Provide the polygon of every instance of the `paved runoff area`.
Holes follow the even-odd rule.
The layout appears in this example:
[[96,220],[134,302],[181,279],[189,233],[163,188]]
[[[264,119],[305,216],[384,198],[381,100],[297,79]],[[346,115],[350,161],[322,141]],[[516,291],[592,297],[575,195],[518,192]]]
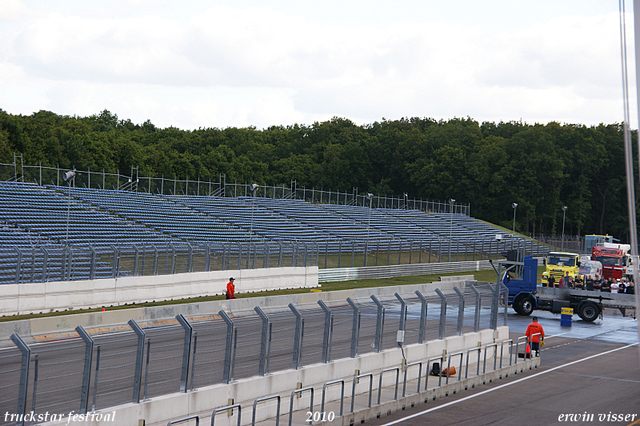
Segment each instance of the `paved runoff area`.
[[[591,323],[584,322],[574,315],[571,328],[560,326],[560,315],[539,311],[534,312],[545,331],[546,343],[541,352],[541,364],[539,368],[523,375],[517,375],[471,390],[436,400],[365,424],[369,426],[468,425],[557,425],[568,424],[591,425],[640,425],[640,350],[638,344],[638,321],[632,318],[621,316],[617,310],[605,309],[603,318]],[[517,316],[511,309],[507,320],[513,340],[523,335],[532,318]]]

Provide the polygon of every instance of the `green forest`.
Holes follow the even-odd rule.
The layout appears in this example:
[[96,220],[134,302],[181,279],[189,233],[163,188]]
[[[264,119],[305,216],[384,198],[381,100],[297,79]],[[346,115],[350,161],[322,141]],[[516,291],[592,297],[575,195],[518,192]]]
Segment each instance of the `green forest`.
[[216,178],[223,173],[228,181],[287,184],[296,179],[298,186],[350,191],[353,187],[379,195],[399,195],[407,192],[410,197],[444,201],[453,198],[460,204],[470,203],[472,216],[511,228],[513,217],[512,203],[518,203],[516,230],[528,235],[559,234],[562,226],[563,206],[567,206],[565,233],[575,235],[608,233],[628,242],[628,230],[623,135],[622,124],[587,125],[550,123],[544,125],[519,122],[478,122],[471,118],[436,120],[429,118],[407,118],[357,125],[348,119],[337,118],[308,125],[275,126],[262,130],[254,128],[203,128],[191,131],[172,127],[159,129],[149,121],[137,125],[106,110],[88,117],[66,116],[43,110],[28,116],[10,114],[0,109],[0,163],[11,163],[14,153],[21,153],[25,164],[86,170],[127,171],[138,165],[140,175]]

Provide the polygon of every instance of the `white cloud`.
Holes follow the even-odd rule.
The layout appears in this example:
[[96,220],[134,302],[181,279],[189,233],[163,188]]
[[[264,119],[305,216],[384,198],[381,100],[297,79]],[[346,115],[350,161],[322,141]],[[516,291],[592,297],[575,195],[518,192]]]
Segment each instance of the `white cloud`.
[[[389,14],[388,23],[381,19],[347,21],[315,18],[296,5],[295,13],[284,7],[274,8],[201,3],[186,4],[178,8],[162,3],[140,1],[129,6],[123,3],[91,9],[91,3],[75,9],[75,3],[65,2],[58,12],[41,8],[32,10],[15,0],[0,0],[0,16],[19,22],[0,31],[6,43],[0,49],[0,108],[15,113],[28,113],[45,108],[61,114],[90,115],[106,109],[139,123],[149,118],[155,125],[186,128],[254,125],[259,128],[272,125],[306,123],[341,115],[360,123],[405,116],[430,116],[441,119],[467,115],[480,120],[571,121],[589,124],[618,121],[622,113],[617,13],[564,14],[527,22],[515,5],[497,14],[487,5],[486,16],[457,16],[454,10],[450,20],[440,11],[421,19],[417,15]],[[494,24],[502,17],[522,20],[521,26],[510,22],[498,31]],[[418,11],[422,4],[404,1],[401,6],[415,5]]]

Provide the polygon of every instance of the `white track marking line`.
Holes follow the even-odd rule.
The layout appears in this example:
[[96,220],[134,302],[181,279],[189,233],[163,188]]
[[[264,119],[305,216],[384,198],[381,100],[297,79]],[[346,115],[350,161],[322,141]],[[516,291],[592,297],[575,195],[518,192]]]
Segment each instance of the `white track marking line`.
[[482,395],[528,380],[554,371],[565,367],[585,361],[638,345],[640,343],[636,342],[636,343],[615,349],[607,351],[565,364],[550,369],[509,383],[504,384],[494,388],[454,401],[405,417],[380,426],[390,426],[398,424],[410,419],[412,419],[429,413],[458,403],[463,402]]

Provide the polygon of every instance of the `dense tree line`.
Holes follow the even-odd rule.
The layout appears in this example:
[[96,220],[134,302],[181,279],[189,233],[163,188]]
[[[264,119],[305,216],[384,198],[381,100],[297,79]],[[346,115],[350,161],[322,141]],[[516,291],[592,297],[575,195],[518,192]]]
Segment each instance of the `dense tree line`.
[[229,181],[287,184],[295,178],[299,186],[345,190],[356,187],[363,191],[384,195],[408,193],[410,197],[440,200],[456,199],[459,203],[470,203],[473,216],[511,228],[513,214],[512,203],[517,202],[517,230],[526,233],[561,233],[563,206],[567,205],[566,234],[608,233],[627,241],[628,233],[623,134],[621,124],[591,126],[551,123],[545,125],[516,122],[478,122],[470,118],[443,120],[420,118],[381,121],[361,126],[342,118],[306,125],[274,126],[264,130],[252,128],[209,128],[187,131],[172,127],[161,129],[148,122],[135,124],[107,111],[88,117],[73,117],[42,111],[29,116],[13,115],[0,110],[0,162],[13,162],[13,153],[22,153],[25,164],[100,169],[114,172],[138,165],[141,175],[211,178],[224,173]]

